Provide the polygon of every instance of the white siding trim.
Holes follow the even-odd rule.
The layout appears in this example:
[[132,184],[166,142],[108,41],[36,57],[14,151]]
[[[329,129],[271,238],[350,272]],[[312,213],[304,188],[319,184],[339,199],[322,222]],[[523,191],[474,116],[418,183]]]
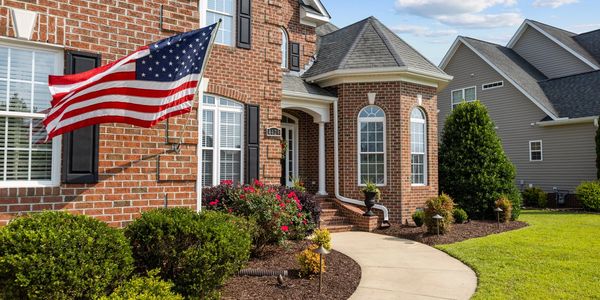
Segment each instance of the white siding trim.
[[[533,141],[529,141],[529,161],[532,162],[542,162],[543,160],[543,145],[542,140],[531,140]],[[540,160],[533,160],[532,157],[532,143],[538,143],[539,141],[540,147],[540,151],[539,149],[540,155]],[[538,150],[534,150],[537,152],[538,152]]]

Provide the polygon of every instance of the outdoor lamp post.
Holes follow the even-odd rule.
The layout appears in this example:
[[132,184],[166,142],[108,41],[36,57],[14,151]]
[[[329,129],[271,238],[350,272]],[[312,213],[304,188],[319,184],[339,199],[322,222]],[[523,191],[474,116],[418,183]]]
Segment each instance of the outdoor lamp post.
[[321,294],[322,288],[322,279],[323,271],[322,267],[323,259],[323,255],[326,255],[330,253],[330,251],[329,251],[322,246],[324,245],[319,245],[321,246],[313,251],[318,254],[319,254],[319,258],[320,262],[319,267],[319,272],[320,276],[319,281],[319,294]]
[[435,221],[436,220],[437,233],[438,237],[440,234],[440,228],[439,223],[442,218],[443,220],[443,217],[438,214],[437,214],[432,217]]
[[498,230],[500,230],[500,217],[499,217],[501,212],[503,212],[503,210],[499,207],[498,207],[493,210],[496,212],[497,216]]

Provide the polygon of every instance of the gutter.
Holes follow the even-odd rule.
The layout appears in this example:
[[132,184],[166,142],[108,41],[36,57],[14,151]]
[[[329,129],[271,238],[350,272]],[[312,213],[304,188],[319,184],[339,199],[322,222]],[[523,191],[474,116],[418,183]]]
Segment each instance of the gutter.
[[[339,200],[343,202],[355,205],[365,206],[364,201],[348,198],[340,195],[339,190],[339,152],[338,119],[338,103],[337,100],[334,104],[333,119],[334,117],[334,177],[335,197]],[[389,213],[388,209],[384,206],[380,204],[376,204],[372,207],[381,210],[383,213],[383,220],[380,226],[383,227],[389,227]]]
[[574,119],[565,118],[549,121],[544,121],[532,123],[533,126],[543,127],[547,127],[565,125],[580,124],[589,123],[593,123],[595,127],[598,127],[598,121],[599,117],[597,116],[589,116],[591,117],[572,118]]

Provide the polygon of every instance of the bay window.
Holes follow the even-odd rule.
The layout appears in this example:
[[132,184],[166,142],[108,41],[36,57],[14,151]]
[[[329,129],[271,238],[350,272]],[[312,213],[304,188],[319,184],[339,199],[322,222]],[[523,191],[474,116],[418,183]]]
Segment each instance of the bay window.
[[358,167],[359,185],[363,185],[370,182],[380,185],[385,185],[386,180],[385,149],[385,113],[380,107],[372,105],[364,108],[360,111],[358,118]]
[[0,43],[0,187],[20,187],[55,186],[59,184],[60,146],[60,137],[46,142],[46,132],[42,122],[46,112],[50,105],[51,97],[48,86],[48,74],[62,74],[63,63],[62,52],[48,50],[42,48]]
[[427,149],[426,118],[424,112],[419,108],[414,108],[411,114],[410,124],[411,136],[411,181],[412,185],[426,185],[427,173]]
[[243,183],[242,171],[243,153],[242,149],[243,141],[243,116],[244,106],[232,100],[216,96],[205,95],[203,99],[201,123],[202,123],[202,186],[211,186],[219,184],[222,180],[230,180],[236,183]]

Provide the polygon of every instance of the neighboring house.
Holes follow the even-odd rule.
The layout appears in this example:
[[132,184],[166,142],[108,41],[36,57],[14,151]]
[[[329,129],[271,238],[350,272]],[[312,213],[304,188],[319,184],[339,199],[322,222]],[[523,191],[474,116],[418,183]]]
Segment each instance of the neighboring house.
[[[181,206],[200,209],[200,189],[227,180],[246,184],[258,178],[268,184],[292,184],[293,178],[302,178],[310,191],[329,198],[362,199],[360,188],[369,179],[382,187],[382,204],[388,208],[391,222],[403,221],[429,197],[437,195],[437,92],[452,79],[373,17],[341,29],[329,24],[330,15],[319,0],[252,1],[248,0],[218,0],[120,1],[116,2],[78,1],[71,4],[50,1],[5,2],[0,11],[0,225],[21,213],[63,209],[96,217],[116,226],[124,226],[143,211],[156,207]],[[221,17],[223,21],[200,90],[200,110],[164,122],[149,130],[122,124],[106,124],[82,129],[55,139],[49,144],[36,143],[44,135],[39,124],[50,101],[46,84],[47,74],[77,73],[109,62],[162,38],[213,23]],[[183,136],[180,152],[173,151],[173,143]]]
[[517,169],[517,183],[520,187],[537,186],[552,194],[555,189],[573,191],[583,181],[596,179],[596,153],[594,140],[600,108],[600,30],[579,34],[574,33],[531,20],[526,20],[515,34],[506,47],[488,42],[466,37],[458,37],[441,63],[440,67],[455,78],[438,96],[440,134],[445,120],[453,107],[463,101],[479,100],[487,107],[492,118],[495,123],[505,151]]

